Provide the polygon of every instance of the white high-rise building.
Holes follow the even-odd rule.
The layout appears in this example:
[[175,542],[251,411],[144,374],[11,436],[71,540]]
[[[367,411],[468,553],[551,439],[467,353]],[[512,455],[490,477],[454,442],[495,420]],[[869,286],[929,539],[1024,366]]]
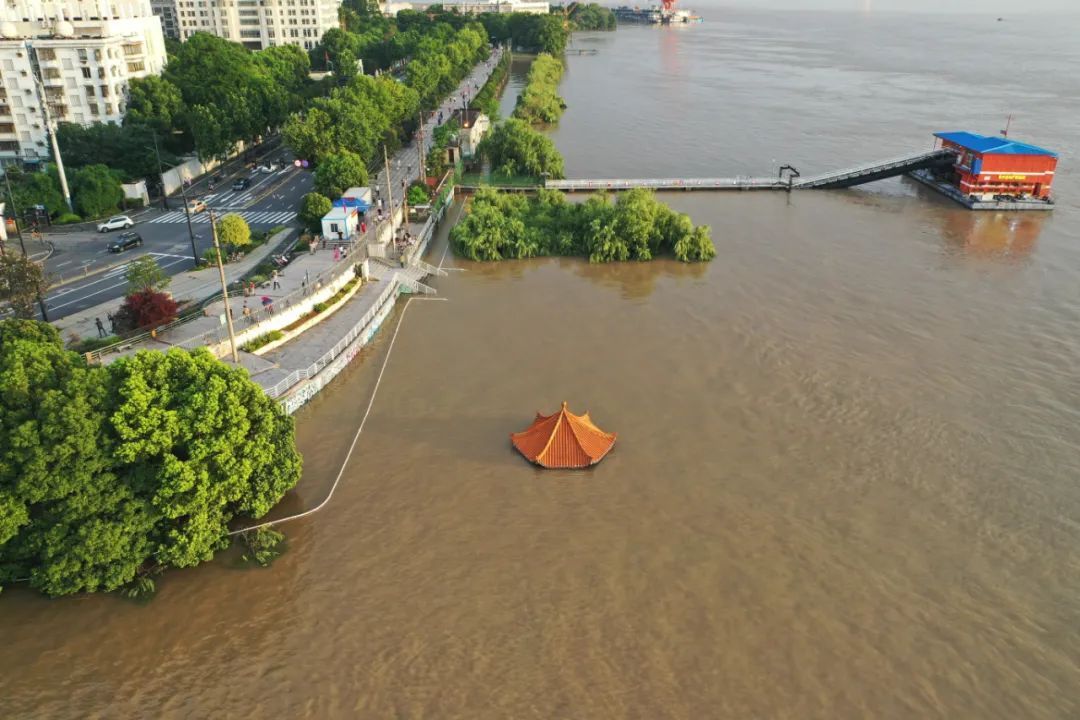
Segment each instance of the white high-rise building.
[[149,0],[64,0],[52,3],[39,0],[7,0],[0,8],[0,163],[35,160],[49,156],[48,138],[43,102],[47,103],[53,122],[93,123],[98,122],[121,123],[125,110],[129,80],[161,72],[166,61],[164,42],[159,20],[152,14]]
[[178,29],[177,37],[183,41],[196,32],[206,32],[242,44],[251,49],[262,49],[272,46],[291,44],[307,49],[314,47],[326,31],[338,26],[338,12],[341,0],[154,0],[154,12],[164,19],[174,13]]

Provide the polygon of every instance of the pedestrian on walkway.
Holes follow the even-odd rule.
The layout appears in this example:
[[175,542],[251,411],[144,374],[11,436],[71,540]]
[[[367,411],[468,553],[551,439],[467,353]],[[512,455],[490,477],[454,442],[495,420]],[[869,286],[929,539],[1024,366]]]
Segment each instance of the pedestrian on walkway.
[[309,244],[309,251],[311,255],[315,255],[318,247],[318,241],[313,237]]
[[279,280],[280,274],[276,268],[272,273],[272,289],[280,289],[280,284]]
[[252,280],[249,284],[249,295],[254,297],[256,286],[255,282]]
[[333,257],[335,262],[339,261],[341,257],[341,246],[334,246],[334,250]]
[[100,318],[95,318],[95,323],[98,333],[98,338],[103,338],[107,336],[104,326]]
[[361,221],[360,225],[361,227],[361,235],[366,234],[367,230],[367,228],[366,221]]
[[111,313],[107,313],[107,320],[109,323],[110,329],[111,334],[117,334],[115,316]]
[[246,320],[249,325],[253,323],[253,320],[251,310],[246,301],[247,300],[243,300],[242,315]]

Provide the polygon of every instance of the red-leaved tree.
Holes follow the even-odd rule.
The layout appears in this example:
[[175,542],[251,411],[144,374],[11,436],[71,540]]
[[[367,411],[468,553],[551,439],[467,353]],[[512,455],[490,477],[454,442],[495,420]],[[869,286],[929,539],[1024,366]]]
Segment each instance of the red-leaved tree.
[[117,325],[129,328],[147,330],[170,322],[176,318],[178,305],[168,294],[149,289],[129,294],[126,298],[116,317]]

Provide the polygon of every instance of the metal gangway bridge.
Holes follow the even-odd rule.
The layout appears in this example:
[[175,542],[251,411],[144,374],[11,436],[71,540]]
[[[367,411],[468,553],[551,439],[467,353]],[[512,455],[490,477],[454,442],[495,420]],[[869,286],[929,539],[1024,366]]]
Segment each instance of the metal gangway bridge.
[[895,158],[810,177],[802,177],[798,170],[789,165],[782,166],[776,177],[758,177],[740,176],[723,178],[583,179],[547,180],[544,187],[570,192],[613,190],[625,190],[640,188],[666,191],[671,190],[778,190],[827,189],[846,188],[904,174],[918,170],[952,165],[957,157],[954,150],[938,149],[932,151]]

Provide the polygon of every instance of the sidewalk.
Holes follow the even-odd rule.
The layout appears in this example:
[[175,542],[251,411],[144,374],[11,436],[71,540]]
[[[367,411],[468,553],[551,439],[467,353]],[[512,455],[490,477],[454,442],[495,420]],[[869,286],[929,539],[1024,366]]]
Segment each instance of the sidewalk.
[[[179,303],[187,300],[198,302],[221,292],[220,275],[216,265],[198,270],[191,270],[174,275],[167,289]],[[115,299],[75,313],[53,323],[65,339],[74,334],[81,338],[97,337],[98,333],[94,320],[99,318],[107,325],[107,316],[117,312],[123,302],[123,298]],[[231,284],[238,280],[261,263],[282,244],[284,236],[280,233],[263,245],[253,250],[239,261],[225,265],[226,280]],[[289,241],[294,243],[297,233],[296,228],[281,232],[288,233]]]

